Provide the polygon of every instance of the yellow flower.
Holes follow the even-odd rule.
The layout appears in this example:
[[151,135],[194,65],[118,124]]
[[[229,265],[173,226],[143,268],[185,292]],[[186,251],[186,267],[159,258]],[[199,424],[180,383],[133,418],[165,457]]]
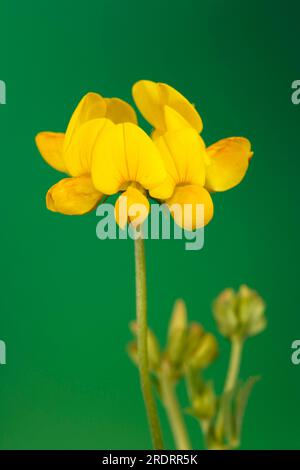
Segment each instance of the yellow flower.
[[[193,105],[182,95],[169,85],[147,81],[140,81],[133,86],[133,96],[144,117],[155,127],[151,138],[138,127],[135,112],[126,102],[116,98],[106,98],[94,93],[89,93],[80,101],[71,118],[65,133],[41,132],[36,137],[36,143],[44,159],[54,168],[69,175],[49,189],[46,199],[48,209],[66,214],[83,214],[94,209],[104,196],[123,192],[116,203],[115,212],[116,220],[123,229],[129,220],[134,225],[140,225],[147,217],[150,206],[147,195],[167,204],[177,224],[191,231],[205,225],[213,218],[213,204],[210,193],[230,189],[242,180],[247,170],[252,155],[250,142],[246,138],[236,137],[221,140],[206,148],[203,140],[199,135],[203,127],[201,118]],[[199,205],[204,206],[204,215],[199,212]]]
[[170,130],[168,123],[168,116],[165,115],[166,106],[177,112],[184,120],[186,124],[194,128],[199,132],[201,132],[203,128],[202,120],[195,108],[185,97],[176,90],[167,84],[154,82],[147,80],[141,80],[134,84],[132,91],[133,97],[137,106],[144,117],[153,127],[158,133],[163,133],[168,130]]
[[[189,230],[193,230],[202,227],[208,223],[213,216],[213,203],[209,192],[204,188],[205,180],[205,159],[206,155],[204,143],[194,128],[185,128],[173,131],[168,131],[161,136],[154,139],[157,146],[164,161],[168,174],[168,180],[152,192],[153,196],[159,199],[163,188],[173,195],[165,200],[177,224]],[[197,216],[197,208],[199,204],[203,205],[204,211],[204,217],[201,218],[201,214]]]
[[36,136],[36,144],[42,156],[48,164],[57,170],[71,176],[63,179],[49,189],[46,198],[47,209],[69,215],[81,215],[94,209],[102,198],[104,194],[95,188],[91,178],[92,150],[95,143],[106,129],[120,122],[137,122],[134,110],[125,102],[117,98],[104,98],[100,95],[93,93],[89,93],[82,98],[73,114],[67,128],[66,133],[42,132]]
[[150,195],[154,193],[161,199],[170,197],[173,189],[163,184],[167,178],[167,173],[160,155],[155,145],[148,135],[136,125],[131,123],[121,123],[106,129],[93,147],[92,178],[95,188],[102,193],[110,195],[123,191],[115,206],[115,217],[120,226],[124,227],[128,220],[137,225],[142,223],[148,215],[149,209],[149,202],[146,196],[146,190]]
[[183,221],[183,211],[173,215],[178,224],[188,229],[200,227],[196,222],[196,204],[204,204],[204,225],[210,221],[213,215],[213,204],[208,192],[225,191],[232,188],[241,182],[247,171],[252,154],[250,141],[242,137],[234,137],[222,139],[207,148],[198,133],[202,131],[202,121],[194,106],[175,89],[165,84],[142,80],[133,85],[133,97],[140,111],[154,128],[152,136],[158,147],[164,159],[169,176],[169,185],[175,189],[172,198],[166,201],[168,205],[178,204],[184,209],[184,204],[192,204],[193,214]]

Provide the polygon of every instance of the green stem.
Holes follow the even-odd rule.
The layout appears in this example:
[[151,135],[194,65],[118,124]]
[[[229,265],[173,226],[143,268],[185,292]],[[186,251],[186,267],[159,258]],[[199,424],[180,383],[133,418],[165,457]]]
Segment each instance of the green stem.
[[[231,348],[230,359],[222,397],[231,392],[232,392],[236,385],[240,369],[243,345],[243,340],[239,338],[232,338],[231,343]],[[224,411],[221,400],[221,404],[218,416],[217,417],[215,427],[215,433],[218,441],[222,442],[223,431],[224,423]]]
[[160,375],[160,380],[162,400],[167,413],[168,418],[172,431],[176,445],[176,450],[190,450],[191,446],[187,432],[185,424],[177,398],[175,389],[175,385],[171,378],[169,372],[167,364],[166,366],[162,368],[162,371]]
[[243,343],[241,339],[237,338],[233,338],[231,342],[231,350],[230,361],[227,375],[224,387],[224,393],[230,392],[234,389],[239,374],[241,359]]
[[141,237],[135,240],[135,258],[136,280],[136,303],[137,325],[138,325],[137,332],[138,361],[141,387],[147,414],[150,429],[153,443],[153,447],[157,450],[163,449],[163,444],[159,420],[155,401],[152,392],[152,388],[149,374],[148,363],[147,332],[148,334],[147,317],[147,305],[146,282],[146,270],[144,244],[144,240]]

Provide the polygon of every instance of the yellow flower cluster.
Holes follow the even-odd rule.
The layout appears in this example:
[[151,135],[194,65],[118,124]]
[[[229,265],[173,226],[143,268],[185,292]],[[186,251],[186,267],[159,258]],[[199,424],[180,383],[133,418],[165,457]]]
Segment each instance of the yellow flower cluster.
[[[237,185],[243,178],[247,170],[252,153],[250,143],[246,138],[238,137],[222,139],[207,148],[200,134],[203,128],[202,119],[193,105],[182,95],[169,85],[143,80],[133,85],[133,98],[142,115],[154,127],[150,137],[138,126],[135,110],[130,105],[118,98],[106,98],[94,93],[89,93],[83,97],[72,115],[65,133],[41,132],[36,137],[36,144],[45,161],[58,171],[66,173],[68,177],[61,180],[48,190],[46,200],[47,208],[55,212],[71,215],[80,215],[91,211],[100,203],[104,196],[120,193],[127,198],[126,214],[119,210],[120,203],[118,198],[115,208],[116,219],[120,226],[124,227],[128,220],[134,223],[135,217],[131,215],[130,208],[134,203],[144,205],[146,217],[150,208],[148,197],[167,204],[177,224],[188,229],[197,229],[196,206],[203,203],[204,209],[204,226],[213,218],[213,204],[210,193],[217,191],[225,191]],[[183,216],[186,204],[193,208],[188,217]],[[174,205],[181,207],[181,212],[172,211]]]

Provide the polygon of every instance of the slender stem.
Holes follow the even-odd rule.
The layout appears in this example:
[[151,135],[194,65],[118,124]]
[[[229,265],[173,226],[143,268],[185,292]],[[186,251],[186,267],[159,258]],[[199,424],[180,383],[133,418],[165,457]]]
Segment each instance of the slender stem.
[[153,447],[157,450],[163,449],[163,444],[159,420],[155,401],[152,392],[152,388],[149,374],[148,363],[147,335],[148,331],[147,320],[147,305],[146,282],[146,271],[144,245],[144,241],[142,237],[135,240],[135,258],[136,280],[136,303],[137,323],[138,327],[137,332],[138,361],[141,387],[145,404],[150,429],[153,443]]
[[[243,340],[239,338],[232,338],[231,343],[231,350],[229,364],[226,378],[223,391],[223,397],[230,392],[235,388],[239,373],[241,361],[243,345]],[[221,443],[223,433],[224,417],[224,408],[221,400],[221,404],[218,416],[217,417],[215,427],[215,433],[217,438]]]
[[191,446],[187,432],[185,424],[177,398],[176,394],[175,385],[172,380],[169,374],[168,367],[164,367],[160,375],[160,380],[162,399],[164,406],[165,407],[176,445],[177,450],[190,450]]
[[231,350],[230,361],[226,379],[224,387],[224,393],[227,393],[233,390],[236,384],[240,368],[241,358],[243,343],[241,339],[233,338],[231,344]]

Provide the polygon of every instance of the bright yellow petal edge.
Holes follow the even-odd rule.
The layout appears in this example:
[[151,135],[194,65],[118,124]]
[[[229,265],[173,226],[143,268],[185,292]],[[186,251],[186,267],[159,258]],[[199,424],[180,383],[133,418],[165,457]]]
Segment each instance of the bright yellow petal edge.
[[79,177],[65,178],[60,181],[49,189],[46,196],[46,205],[49,210],[67,215],[82,215],[91,211],[96,208],[96,207],[104,195],[95,189],[89,176],[81,176]]
[[137,121],[136,114],[133,108],[126,102],[118,98],[105,98],[98,94],[93,92],[89,92],[83,97],[75,109],[72,115],[67,128],[65,142],[65,150],[67,149],[76,131],[85,123],[94,119],[106,118],[117,124],[121,122],[131,122],[136,123]]
[[38,149],[44,160],[52,167],[58,171],[66,173],[67,172],[65,164],[63,158],[63,150],[65,135],[64,133],[54,132],[41,132],[36,135],[35,140]]
[[165,114],[165,106],[167,106],[176,112],[195,129],[199,132],[201,132],[203,128],[202,119],[193,105],[180,93],[174,88],[164,83],[159,83],[148,80],[140,80],[133,85],[132,94],[135,102],[139,110],[146,120],[156,129],[161,132],[168,131]]
[[207,148],[208,164],[206,167],[206,177],[205,186],[210,192],[219,191],[225,191],[234,187],[240,183],[244,177],[249,167],[249,161],[253,155],[251,148],[251,144],[248,139],[241,137],[232,137],[220,140]]

